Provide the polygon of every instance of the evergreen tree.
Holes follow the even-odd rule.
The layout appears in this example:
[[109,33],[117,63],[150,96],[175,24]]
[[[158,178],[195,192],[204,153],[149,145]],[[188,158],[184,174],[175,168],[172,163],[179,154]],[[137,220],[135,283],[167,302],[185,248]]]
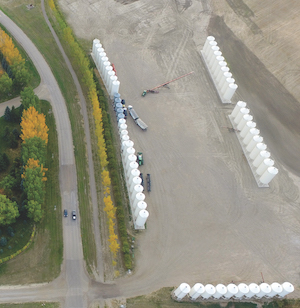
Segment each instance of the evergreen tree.
[[8,105],[5,110],[4,117],[5,120],[9,122],[11,121],[11,111]]

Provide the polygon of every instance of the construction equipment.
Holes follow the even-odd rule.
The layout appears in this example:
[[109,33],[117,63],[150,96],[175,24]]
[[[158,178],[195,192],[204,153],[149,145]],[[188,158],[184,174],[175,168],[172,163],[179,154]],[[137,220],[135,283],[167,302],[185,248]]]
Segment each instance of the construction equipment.
[[191,74],[195,72],[193,70],[192,72],[185,74],[172,80],[160,85],[148,90],[144,90],[142,94],[143,98],[147,93],[159,93],[159,91],[155,90],[161,87],[165,87],[166,86],[170,83],[182,78]]

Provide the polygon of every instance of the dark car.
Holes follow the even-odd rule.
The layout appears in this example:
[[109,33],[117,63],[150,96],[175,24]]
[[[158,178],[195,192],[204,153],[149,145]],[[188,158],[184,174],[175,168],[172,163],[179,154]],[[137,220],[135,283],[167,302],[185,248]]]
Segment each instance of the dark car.
[[76,212],[74,209],[72,212],[72,219],[75,220],[76,220]]
[[65,208],[64,213],[64,217],[68,217],[68,212]]

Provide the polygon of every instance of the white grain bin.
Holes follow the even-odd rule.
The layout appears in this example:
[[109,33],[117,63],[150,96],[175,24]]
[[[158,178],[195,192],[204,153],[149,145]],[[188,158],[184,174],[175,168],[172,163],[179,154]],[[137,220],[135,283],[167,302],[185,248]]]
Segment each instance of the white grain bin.
[[238,113],[234,119],[234,121],[236,124],[240,124],[239,123],[244,115],[247,114],[249,114],[250,110],[247,108],[241,108]]
[[225,78],[224,77],[224,74],[229,72],[229,68],[226,66],[223,67],[222,66],[216,78],[217,84],[218,82],[219,88],[221,85],[221,81],[223,81],[223,77],[225,80],[227,78],[231,78],[232,74],[230,72],[230,75]]
[[111,84],[111,77],[114,76],[115,76],[115,72],[112,70],[111,69],[108,73],[107,84],[107,90],[109,94],[109,89],[110,89],[112,85]]
[[103,56],[99,62],[100,73],[102,77],[103,76],[103,72],[102,74],[104,63],[106,63],[108,61],[108,57],[106,56],[104,56],[104,58]]
[[283,289],[281,285],[282,284],[280,284],[276,282],[275,282],[271,284],[271,293],[267,296],[272,297],[277,296],[279,294],[283,291]]
[[114,100],[121,97],[120,93],[115,93],[113,97],[114,99]]
[[241,283],[236,287],[238,287],[238,291],[236,295],[234,297],[238,299],[241,299],[246,296],[246,294],[250,293],[249,292],[249,288],[248,285],[244,284],[246,283]]
[[[114,97],[114,106],[117,106],[115,105],[122,102],[120,101],[122,101],[120,97],[116,98],[118,97]],[[115,94],[119,94],[120,95],[119,93],[115,93]]]
[[133,202],[133,207],[134,211],[137,206],[137,203],[141,201],[144,201],[145,199],[145,195],[142,193],[137,193],[135,197],[135,200]]
[[220,71],[221,69],[221,67],[225,67],[227,66],[227,62],[223,61],[219,61],[217,64],[217,65],[213,70],[212,68],[212,72],[214,77],[215,78]]
[[224,60],[224,56],[223,58],[222,55],[222,52],[218,50],[216,51],[214,51],[211,56],[207,59],[207,62],[209,67],[213,67],[214,63],[215,65],[216,59],[216,58],[220,56],[221,57],[222,57],[220,60],[217,61],[222,61]]
[[206,48],[207,49],[208,46],[210,41],[215,41],[215,37],[211,36],[208,36],[206,39],[206,40],[203,47],[203,52]]
[[110,93],[112,89],[113,82],[117,80],[118,80],[117,76],[114,75],[110,77],[110,84],[108,89],[108,93]]
[[122,104],[123,103],[119,102],[119,100],[116,100],[114,107],[115,112],[117,110],[115,109],[122,108]]
[[127,140],[125,144],[124,143],[123,151],[126,151],[124,150],[130,147],[133,147],[134,146],[134,142],[131,140]]
[[246,102],[242,101],[238,101],[233,110],[231,114],[231,117],[235,118],[239,112],[241,108],[245,108],[246,106]]
[[104,49],[101,47],[99,48],[97,48],[96,53],[94,56],[95,61],[97,65],[99,65],[101,58],[101,57],[105,56],[102,54],[104,53]]
[[240,133],[240,136],[243,138],[247,135],[251,128],[255,128],[256,127],[256,123],[252,121],[248,121],[243,128]]
[[271,293],[271,288],[269,284],[265,283],[261,283],[259,286],[260,288],[260,292],[256,294],[256,297],[261,298],[267,296]]
[[232,284],[228,284],[227,287],[227,291],[224,295],[224,298],[229,299],[234,296],[238,293],[238,288],[235,284],[231,283]]
[[214,295],[213,293],[213,297],[216,299],[218,299],[224,296],[227,292],[227,288],[226,286],[222,284],[218,284],[215,288],[216,288],[216,291]]
[[[205,56],[206,62],[207,64],[208,62],[208,60],[212,55],[215,51],[219,51],[221,49],[217,46],[213,46],[208,50],[208,54]],[[209,64],[208,67],[210,70]]]
[[243,140],[243,143],[246,145],[250,144],[249,143],[255,135],[259,135],[260,131],[259,130],[255,128],[251,128],[248,133]]
[[132,161],[126,168],[126,176],[129,178],[131,174],[131,171],[135,169],[138,169],[138,165],[139,166],[137,162],[136,161]]
[[114,82],[113,80],[112,87],[110,94],[111,99],[114,95],[114,93],[118,93],[119,92],[120,82],[119,80],[115,80]]
[[106,74],[106,67],[110,67],[112,71],[112,67],[110,62],[109,61],[105,61],[103,64],[102,69],[102,76],[105,82]]
[[252,282],[249,286],[249,291],[246,295],[245,293],[245,297],[250,298],[256,297],[256,295],[260,292],[260,288],[257,284],[253,283]]
[[138,184],[136,185],[135,185],[131,193],[131,199],[134,200],[137,193],[142,193],[144,189],[144,187],[142,185]]
[[[223,56],[219,55],[215,56],[217,57],[214,56],[212,57],[211,64],[212,71],[215,71],[217,69],[219,62],[223,61],[226,59]],[[215,50],[214,55],[217,53],[221,53],[220,51],[216,51]],[[225,67],[224,65],[223,67]],[[218,72],[219,74],[219,71]]]
[[109,72],[113,70],[111,69],[113,69],[111,65],[106,65],[108,66],[105,66],[104,76],[106,89],[108,89],[108,81],[110,77]]
[[142,179],[138,176],[137,176],[133,178],[131,182],[127,182],[129,183],[128,187],[129,185],[129,190],[132,191],[132,190],[134,187],[134,186],[139,184],[140,186],[141,184]]
[[[227,84],[227,78],[233,78],[232,76],[232,72],[231,74],[229,71],[224,73],[223,74],[221,77],[221,79],[219,83],[219,89],[220,91],[226,82]],[[223,67],[223,69],[225,68],[227,67]]]
[[129,155],[134,154],[135,154],[135,149],[133,147],[129,147],[131,148],[127,148],[124,152],[123,150],[123,157],[124,161],[126,161]]
[[97,67],[100,74],[101,69],[102,61],[103,56],[104,57],[107,57],[106,53],[104,51],[102,52],[99,54],[98,53],[97,62]]
[[[144,227],[145,224],[149,216],[149,212],[146,210],[141,210],[138,214],[137,218],[136,219],[135,223],[137,227]],[[189,289],[187,293],[191,290]]]
[[196,300],[205,290],[204,285],[200,283],[196,283],[191,289],[189,293],[189,296],[191,300]]
[[95,46],[96,44],[100,44],[100,40],[96,38],[93,40],[92,51],[95,55],[95,50],[96,50]]
[[127,130],[127,124],[123,123],[124,124],[120,124],[119,127],[119,133],[123,130]]
[[174,295],[178,301],[179,300],[180,300],[187,295],[190,291],[190,286],[186,283],[181,283],[179,287],[174,291]]
[[266,158],[258,167],[256,171],[256,172],[258,175],[262,175],[268,168],[273,166],[274,164],[274,160],[270,159],[271,158]]
[[217,42],[215,41],[209,41],[207,45],[203,51],[207,59],[208,57],[211,53],[211,49],[213,46],[217,46]]
[[247,146],[246,149],[249,152],[251,152],[258,143],[262,143],[263,139],[264,138],[259,135],[255,135],[257,136],[254,136]]
[[131,156],[130,154],[125,162],[125,167],[128,168],[129,164],[133,161],[135,161],[136,163],[137,157],[137,156],[133,154],[131,154]]
[[122,124],[126,124],[126,120],[124,119],[118,121],[118,126],[120,126]]
[[131,170],[131,173],[129,178],[129,182],[133,182],[132,181],[134,177],[139,177],[140,175],[140,171],[137,169],[133,169],[135,170]]
[[122,113],[118,113],[117,116],[117,120],[124,118],[125,118],[125,115]]
[[225,92],[223,97],[225,101],[230,101],[233,96],[235,93],[238,87],[238,85],[234,83],[230,83],[226,91]]
[[229,78],[227,78],[226,81],[222,86],[220,90],[221,93],[223,94],[227,89],[229,85],[230,84],[235,82],[235,79],[231,77]]
[[145,210],[146,210],[147,206],[147,203],[143,201],[139,201],[141,202],[138,202],[134,213],[134,217],[137,218],[140,211]]
[[124,135],[128,135],[128,130],[123,130],[119,133],[120,137],[120,138]]
[[256,167],[256,168],[262,163],[264,159],[269,158],[271,154],[270,153],[270,152],[264,150],[260,152],[254,160],[253,163],[254,167]]
[[206,287],[204,288],[205,290],[201,295],[202,298],[207,299],[211,297],[215,294],[216,290],[214,286],[212,284],[208,284],[204,286]]
[[247,115],[243,115],[243,116],[238,125],[237,124],[237,129],[241,132],[244,127],[246,124],[248,122],[253,120],[253,116],[249,114],[245,114]]
[[263,143],[258,143],[250,153],[249,156],[252,160],[255,160],[257,156],[258,156],[261,151],[265,151],[267,149],[267,145]]
[[278,169],[275,167],[269,167],[263,174],[259,179],[259,181],[263,184],[269,184],[269,183],[278,173]]
[[294,287],[291,283],[287,282],[285,282],[281,285],[283,289],[281,293],[277,294],[281,297],[283,297],[293,292],[294,291]]
[[123,151],[124,147],[124,142],[129,140],[129,136],[127,135],[123,135],[121,139],[121,148]]

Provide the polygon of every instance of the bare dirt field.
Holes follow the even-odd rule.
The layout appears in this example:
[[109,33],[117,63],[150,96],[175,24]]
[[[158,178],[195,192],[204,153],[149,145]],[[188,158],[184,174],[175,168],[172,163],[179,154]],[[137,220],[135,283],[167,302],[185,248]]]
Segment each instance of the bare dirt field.
[[[135,269],[133,275],[116,280],[119,295],[128,297],[151,292],[165,286],[176,286],[184,281],[192,285],[196,283],[262,282],[262,272],[265,280],[270,283],[289,281],[297,287],[293,297],[299,297],[300,250],[299,165],[296,157],[299,152],[299,94],[294,86],[299,74],[284,74],[286,66],[296,68],[300,60],[292,56],[285,58],[282,53],[284,42],[279,40],[288,37],[287,27],[280,27],[286,21],[293,28],[287,10],[294,14],[300,5],[280,6],[279,1],[264,1],[265,7],[258,1],[236,1],[141,0],[133,2],[100,0],[96,1],[60,0],[60,4],[75,32],[80,37],[91,41],[96,37],[100,39],[111,62],[115,64],[121,85],[120,92],[128,104],[132,104],[140,116],[149,126],[148,132],[143,132],[128,118],[130,138],[135,142],[135,149],[144,153],[145,165],[140,168],[144,174],[151,173],[152,181],[152,193],[145,193],[150,215],[146,229],[138,236]],[[247,102],[280,172],[267,189],[258,188],[235,135],[222,127],[230,125],[228,117],[234,106],[221,104],[218,98],[201,59],[200,51],[208,34],[215,36],[239,87],[233,101],[243,100]],[[141,92],[191,71],[195,71],[192,75],[170,84],[170,89],[162,89],[159,94],[148,94],[142,99]],[[265,23],[261,12],[267,10],[270,5],[269,23]],[[264,38],[265,31],[272,33]],[[294,34],[290,40],[297,41]]]

